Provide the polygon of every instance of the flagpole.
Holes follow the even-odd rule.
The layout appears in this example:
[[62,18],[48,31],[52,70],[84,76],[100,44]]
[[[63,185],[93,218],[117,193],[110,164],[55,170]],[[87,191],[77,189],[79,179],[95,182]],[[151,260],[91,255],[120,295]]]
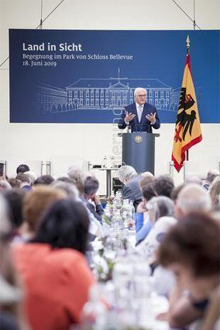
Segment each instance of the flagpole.
[[183,166],[185,172],[187,161],[189,161],[189,152],[187,152],[191,147],[202,141],[202,135],[201,131],[197,100],[191,72],[190,55],[190,43],[189,36],[187,36],[186,43],[187,51],[186,60],[180,94],[179,103],[175,128],[173,145],[172,156],[172,161],[173,159],[175,169],[179,172]]
[[196,25],[195,14],[195,0],[194,1],[194,16],[193,25],[194,31],[196,29]]
[[[186,42],[187,51],[187,55],[191,54],[190,53],[190,42],[189,35],[187,35]],[[189,150],[187,150],[185,155],[186,157],[185,156],[186,161],[189,161]]]

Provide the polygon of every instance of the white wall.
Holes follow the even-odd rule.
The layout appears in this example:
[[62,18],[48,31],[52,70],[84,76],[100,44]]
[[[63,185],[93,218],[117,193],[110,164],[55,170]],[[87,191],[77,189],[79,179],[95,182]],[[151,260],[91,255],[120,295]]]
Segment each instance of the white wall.
[[[21,161],[30,162],[37,172],[39,168],[40,160],[53,160],[54,174],[65,172],[69,165],[77,163],[83,166],[87,160],[96,164],[101,163],[104,155],[112,156],[113,152],[113,129],[111,124],[9,124],[9,62],[7,61],[0,69],[0,160],[8,160],[9,175],[14,173],[15,168]],[[170,0],[65,0],[43,25],[44,29],[136,29],[152,29],[156,30],[171,29],[193,29],[192,23],[174,3]],[[8,55],[8,28],[34,28],[40,23],[40,12],[41,0],[0,0],[0,38],[1,42],[0,53],[0,64]],[[198,173],[203,175],[211,168],[218,168],[220,157],[220,124],[206,124],[202,125],[203,141],[190,151],[190,161],[187,167],[188,173]],[[162,135],[156,141],[156,174],[167,173],[171,154],[174,130],[174,124],[163,124],[158,132]],[[203,29],[220,29],[220,0],[196,0],[196,22]],[[181,7],[193,18],[193,0],[176,0]],[[44,0],[43,19],[61,0]],[[174,176],[178,183],[182,180],[183,173]]]

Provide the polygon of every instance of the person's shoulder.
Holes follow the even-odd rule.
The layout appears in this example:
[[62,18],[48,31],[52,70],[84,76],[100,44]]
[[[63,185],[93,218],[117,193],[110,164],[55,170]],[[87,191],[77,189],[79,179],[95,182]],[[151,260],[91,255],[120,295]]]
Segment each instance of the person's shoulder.
[[68,263],[72,261],[75,263],[77,260],[77,262],[84,261],[84,257],[83,254],[76,250],[71,248],[61,248],[63,249],[58,249],[56,250],[57,254],[57,259],[59,259],[63,261],[64,263],[66,262]]
[[148,109],[148,110],[155,111],[156,111],[156,107],[151,104],[147,103],[145,103],[144,107]]
[[154,226],[155,228],[155,230],[165,230],[169,229],[169,227],[176,224],[177,223],[177,219],[171,216],[162,216],[164,217],[160,217],[156,222]]
[[131,184],[138,184],[136,183],[140,184],[139,183],[142,178],[141,175],[137,174],[129,181]]
[[60,269],[60,273],[68,277],[66,278],[73,279],[79,278],[80,281],[86,278],[89,282],[93,282],[93,277],[87,261],[84,255],[78,251],[71,249],[59,249],[62,250],[66,250],[61,252],[60,257],[60,261],[59,265]]
[[130,181],[128,182],[123,186],[122,191],[123,193],[128,192],[129,192],[133,189],[131,189],[131,185]]
[[135,107],[135,103],[131,103],[133,104],[130,104],[126,106],[125,107],[126,112],[127,111],[131,109],[134,109]]
[[88,266],[87,263],[86,259],[84,255],[78,251],[71,248],[62,248],[58,249],[55,249],[51,255],[47,260],[50,265],[51,269],[54,269],[61,274],[70,274],[87,271]]

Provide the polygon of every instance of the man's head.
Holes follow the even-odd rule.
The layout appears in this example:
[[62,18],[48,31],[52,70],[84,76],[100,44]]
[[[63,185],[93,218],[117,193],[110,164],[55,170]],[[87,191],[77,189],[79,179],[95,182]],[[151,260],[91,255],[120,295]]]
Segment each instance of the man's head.
[[219,276],[219,248],[220,230],[219,223],[207,214],[199,212],[200,213],[190,213],[182,218],[182,221],[179,222],[171,228],[162,241],[158,251],[158,262],[164,267],[173,270],[179,278],[188,288],[193,290],[198,279],[206,278],[211,276]]
[[121,182],[125,184],[129,181],[135,176],[137,175],[137,173],[135,169],[131,166],[129,165],[124,165],[120,167],[118,171],[118,177]]
[[211,200],[209,195],[204,188],[197,184],[187,184],[180,192],[177,198],[177,199],[175,207],[175,213],[177,218],[179,218],[184,215],[190,212],[203,211],[205,212],[210,210],[211,208]]
[[24,164],[21,164],[17,167],[16,172],[18,174],[23,173],[29,171],[30,171],[30,169],[28,165]]
[[165,196],[170,198],[171,196],[171,194],[174,188],[174,182],[172,178],[168,175],[160,175],[154,179],[152,183],[154,191],[155,191],[158,196]]
[[52,176],[50,175],[43,175],[39,177],[34,181],[34,185],[40,185],[38,184],[45,185],[50,185],[54,180]]
[[199,176],[195,175],[189,175],[188,177],[187,175],[185,182],[186,184],[190,183],[199,184],[197,185],[202,185],[202,181],[200,177],[199,179]]
[[37,175],[32,171],[28,171],[24,172],[24,174],[25,175],[29,178],[31,186],[32,185],[34,185],[32,184],[36,181],[34,180],[37,180]]
[[146,103],[146,97],[147,93],[145,89],[143,88],[136,88],[134,92],[134,94],[135,102],[139,104],[140,105],[144,105],[142,104]]
[[206,181],[210,183],[211,184],[217,176],[219,176],[220,174],[217,170],[213,169],[209,171],[208,171],[206,179]]
[[89,176],[84,180],[84,193],[87,198],[88,199],[92,198],[97,192],[99,187],[99,182],[95,177]]

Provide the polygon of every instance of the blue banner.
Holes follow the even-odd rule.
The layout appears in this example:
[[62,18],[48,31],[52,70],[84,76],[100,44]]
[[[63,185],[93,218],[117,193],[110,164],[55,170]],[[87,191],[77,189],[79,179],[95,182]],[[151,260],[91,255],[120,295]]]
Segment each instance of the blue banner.
[[136,87],[144,87],[147,91],[147,102],[156,106],[162,123],[175,123],[186,56],[186,38],[189,34],[191,44],[190,51],[192,63],[192,71],[198,103],[201,123],[220,123],[220,104],[219,100],[220,82],[220,31],[107,31],[65,30],[25,30],[11,29],[9,33],[10,59],[10,122],[37,123],[111,123],[118,117],[125,106],[133,102],[133,92]]

